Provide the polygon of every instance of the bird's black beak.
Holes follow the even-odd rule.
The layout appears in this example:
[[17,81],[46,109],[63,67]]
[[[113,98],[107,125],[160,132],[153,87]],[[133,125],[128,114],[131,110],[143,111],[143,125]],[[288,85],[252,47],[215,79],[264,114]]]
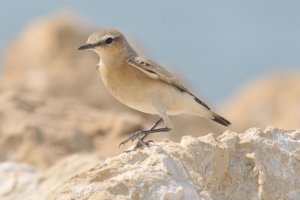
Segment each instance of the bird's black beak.
[[93,44],[87,44],[89,43],[85,44],[79,47],[77,50],[82,50],[91,49],[95,47],[95,45]]

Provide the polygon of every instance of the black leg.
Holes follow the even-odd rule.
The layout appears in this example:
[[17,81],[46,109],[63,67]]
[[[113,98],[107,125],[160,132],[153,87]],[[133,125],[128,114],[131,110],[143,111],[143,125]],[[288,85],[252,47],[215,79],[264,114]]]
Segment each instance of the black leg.
[[[134,151],[138,149],[147,146],[148,148],[150,143],[154,143],[155,142],[151,140],[147,141],[144,141],[144,140],[149,134],[157,132],[167,132],[171,130],[170,128],[164,127],[166,128],[152,129],[153,130],[139,131],[132,134],[138,134],[138,136],[134,135],[134,139],[131,138],[132,135],[127,139],[124,141],[120,143],[119,147],[124,144],[128,142],[130,140],[138,140],[137,145],[136,143],[135,147],[131,150],[125,152],[129,152]],[[142,135],[144,136],[140,137],[138,137]]]
[[138,142],[134,149],[135,150],[143,146],[149,146],[149,143],[154,141],[150,141],[144,142],[144,140],[149,134],[159,132],[167,132],[171,130],[170,128],[164,127],[166,128],[161,128],[155,129],[163,120],[161,117],[151,128],[150,130],[140,131],[135,132],[130,135],[127,139],[120,143],[119,148],[122,144],[123,145],[130,141],[130,140],[133,141],[137,139],[138,139]]
[[152,130],[158,126],[163,120],[163,118],[161,118],[149,129]]
[[157,132],[167,132],[171,130],[170,128],[164,127],[166,128],[152,129],[151,129],[147,131],[143,131],[144,133],[145,134],[141,137],[141,141],[143,141],[149,134]]

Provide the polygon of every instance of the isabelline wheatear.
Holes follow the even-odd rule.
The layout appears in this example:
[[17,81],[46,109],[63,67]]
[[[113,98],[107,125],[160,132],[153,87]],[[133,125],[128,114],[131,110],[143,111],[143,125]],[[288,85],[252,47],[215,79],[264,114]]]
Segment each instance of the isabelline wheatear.
[[[96,32],[90,35],[86,43],[77,50],[89,49],[95,51],[100,56],[100,61],[96,69],[99,73],[105,85],[112,95],[121,102],[130,107],[145,113],[155,114],[161,117],[149,130],[134,132],[127,140],[123,141],[120,145],[124,144],[131,140],[138,140],[135,149],[150,144],[144,140],[148,134],[156,132],[167,132],[171,130],[172,126],[168,115],[189,114],[210,119],[222,125],[226,126],[231,125],[229,121],[217,114],[211,111],[211,109],[191,92],[174,76],[161,66],[153,61],[140,55],[133,49],[125,38],[123,34],[116,30],[109,29]],[[163,121],[166,127],[163,128],[156,128]]]

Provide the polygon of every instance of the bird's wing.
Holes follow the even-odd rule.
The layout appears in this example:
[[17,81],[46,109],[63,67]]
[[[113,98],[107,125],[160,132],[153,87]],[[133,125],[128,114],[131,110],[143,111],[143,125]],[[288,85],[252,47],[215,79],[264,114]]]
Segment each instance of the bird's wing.
[[185,87],[183,85],[178,79],[161,66],[158,64],[147,58],[143,57],[134,57],[127,60],[127,63],[143,72],[151,78],[156,79],[158,79],[167,83],[172,86],[179,91],[182,92],[190,94],[195,100],[197,102],[209,110],[211,109],[203,102],[194,95]]

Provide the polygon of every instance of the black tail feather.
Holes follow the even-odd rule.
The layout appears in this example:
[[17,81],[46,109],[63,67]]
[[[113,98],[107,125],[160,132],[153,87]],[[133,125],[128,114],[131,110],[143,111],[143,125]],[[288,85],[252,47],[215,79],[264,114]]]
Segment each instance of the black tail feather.
[[222,125],[227,127],[228,126],[232,124],[226,119],[219,115],[215,113],[213,113],[213,119],[212,120]]

